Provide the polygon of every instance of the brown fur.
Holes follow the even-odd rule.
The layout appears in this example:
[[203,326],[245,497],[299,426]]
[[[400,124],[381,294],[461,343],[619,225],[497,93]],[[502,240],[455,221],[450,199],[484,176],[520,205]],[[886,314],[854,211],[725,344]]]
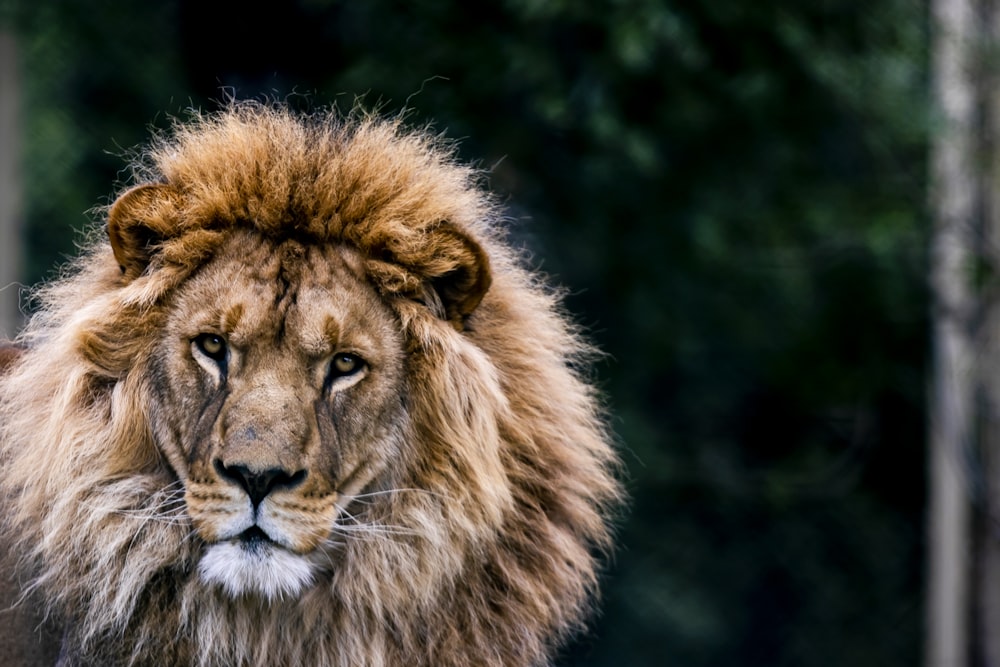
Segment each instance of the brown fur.
[[[498,232],[494,207],[448,150],[429,136],[359,114],[299,116],[278,107],[238,103],[220,114],[195,118],[154,143],[136,166],[136,186],[122,193],[108,211],[107,238],[94,241],[68,276],[40,291],[41,309],[20,339],[25,350],[0,381],[0,448],[7,534],[36,590],[67,625],[67,663],[102,665],[543,665],[585,619],[597,583],[597,554],[610,546],[607,518],[619,499],[615,458],[594,392],[577,370],[591,352],[569,328],[553,295],[523,269]],[[310,568],[305,584],[279,570],[274,580],[242,587],[226,559],[216,580],[205,573],[220,544],[247,544],[232,538],[235,522],[251,506],[234,470],[280,471],[279,483],[255,511],[284,561]],[[221,339],[229,356],[213,358]]]
[[0,374],[15,362],[19,358],[22,351],[20,347],[11,344],[0,342]]

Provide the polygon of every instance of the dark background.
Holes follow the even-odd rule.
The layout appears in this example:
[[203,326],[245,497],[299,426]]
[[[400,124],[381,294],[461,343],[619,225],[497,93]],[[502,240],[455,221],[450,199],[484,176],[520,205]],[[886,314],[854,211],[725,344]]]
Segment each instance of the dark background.
[[392,114],[406,107],[413,126],[428,123],[460,143],[462,157],[486,169],[490,186],[507,206],[515,238],[532,250],[533,263],[568,290],[567,305],[608,357],[596,368],[621,444],[631,499],[593,630],[566,651],[561,666],[677,665],[682,666],[908,667],[918,663],[921,649],[926,378],[928,335],[926,172],[928,134],[926,6],[916,0],[509,0],[487,1],[300,0],[266,4],[185,0],[125,3],[75,0],[0,0],[0,25],[15,31],[20,49],[28,283],[51,276],[117,184],[127,180],[125,154],[190,107],[212,110],[224,97],[285,99],[303,109],[361,104]]

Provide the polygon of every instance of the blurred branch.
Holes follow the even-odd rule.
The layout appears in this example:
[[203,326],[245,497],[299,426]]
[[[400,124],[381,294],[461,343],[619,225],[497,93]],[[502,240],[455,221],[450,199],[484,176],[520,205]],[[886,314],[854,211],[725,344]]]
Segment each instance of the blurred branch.
[[1000,372],[1000,295],[1000,160],[1000,98],[996,86],[1000,79],[1000,71],[997,48],[1000,38],[1000,3],[995,0],[983,0],[989,48],[983,58],[984,70],[981,79],[984,136],[982,162],[983,166],[982,185],[984,220],[982,252],[987,274],[980,294],[982,314],[978,343],[983,362],[978,365],[983,408],[981,442],[985,490],[983,515],[977,524],[978,561],[975,570],[979,579],[973,589],[977,598],[973,608],[977,614],[976,645],[981,651],[984,665],[1000,665],[1000,636],[996,632],[1000,619]]

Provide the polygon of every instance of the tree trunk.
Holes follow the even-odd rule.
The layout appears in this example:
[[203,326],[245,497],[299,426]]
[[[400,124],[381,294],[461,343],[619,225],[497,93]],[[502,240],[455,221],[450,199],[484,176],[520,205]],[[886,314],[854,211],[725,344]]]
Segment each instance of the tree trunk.
[[928,554],[925,667],[967,667],[969,631],[970,510],[963,462],[971,444],[975,379],[970,324],[975,298],[971,285],[972,271],[973,222],[976,211],[978,174],[973,156],[976,109],[972,47],[974,40],[974,12],[970,0],[932,0],[935,35],[932,44],[933,92],[944,127],[935,137],[931,157],[931,208],[935,219],[931,251],[931,274],[934,303],[932,388],[930,398]]
[[0,339],[15,335],[22,322],[19,307],[19,282],[21,278],[21,257],[23,250],[21,239],[21,223],[20,128],[18,116],[20,101],[20,92],[16,46],[13,34],[0,30]]

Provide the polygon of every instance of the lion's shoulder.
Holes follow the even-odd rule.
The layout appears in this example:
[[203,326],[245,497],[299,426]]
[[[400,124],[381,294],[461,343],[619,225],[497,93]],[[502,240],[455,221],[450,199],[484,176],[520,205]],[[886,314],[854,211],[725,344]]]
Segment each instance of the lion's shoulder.
[[56,663],[61,647],[61,629],[56,621],[44,613],[44,603],[36,593],[25,593],[24,582],[18,572],[13,555],[7,552],[7,544],[1,544],[0,549],[0,626],[3,630],[3,639],[0,643],[0,665],[52,665]]
[[[33,595],[25,596],[23,583],[17,574],[18,570],[12,554],[6,553],[4,546],[0,546],[0,627],[4,628],[4,641],[0,643],[0,665],[38,665],[55,664],[60,646],[60,631],[53,619],[47,619],[43,611],[43,603]],[[7,341],[0,341],[0,375],[7,371],[22,355],[23,347]]]

